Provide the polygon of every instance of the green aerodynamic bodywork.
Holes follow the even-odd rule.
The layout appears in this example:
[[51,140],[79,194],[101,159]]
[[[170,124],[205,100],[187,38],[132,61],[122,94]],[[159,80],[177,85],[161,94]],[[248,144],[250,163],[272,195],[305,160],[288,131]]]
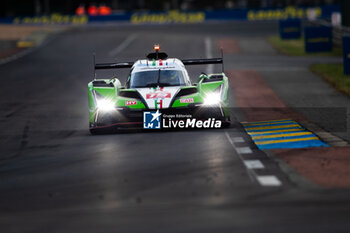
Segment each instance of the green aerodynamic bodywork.
[[[95,64],[95,69],[111,69],[130,68],[130,73],[124,86],[117,78],[107,79],[95,79],[88,84],[89,121],[89,125],[91,133],[95,133],[111,128],[116,129],[126,127],[140,127],[147,128],[146,124],[152,125],[154,120],[161,115],[173,114],[189,116],[200,124],[207,119],[228,123],[230,121],[228,89],[228,79],[224,73],[210,74],[208,75],[203,73],[199,76],[197,85],[192,83],[185,66],[192,65],[223,64],[223,58],[191,59],[185,59],[181,60],[174,58],[168,58],[168,54],[159,52],[159,46],[154,46],[155,52],[147,55],[146,59],[138,60],[134,62],[109,63]],[[160,118],[157,118],[157,128],[160,124]],[[147,120],[147,116],[152,117]]]
[[[140,118],[142,111],[158,108],[149,108],[137,89],[133,88],[127,89],[121,85],[118,79],[96,79],[88,84],[89,121],[90,129],[100,129],[112,126],[132,125],[132,123],[140,124],[143,119],[134,120]],[[181,110],[189,110],[200,107],[206,109],[202,106],[209,107],[213,104],[218,104],[223,113],[222,120],[230,121],[229,112],[228,79],[224,73],[219,74],[203,75],[199,77],[198,84],[178,87],[176,95],[172,96],[172,101],[168,108],[174,111]],[[218,97],[220,99],[219,103],[215,102]],[[162,108],[159,110],[166,110]]]

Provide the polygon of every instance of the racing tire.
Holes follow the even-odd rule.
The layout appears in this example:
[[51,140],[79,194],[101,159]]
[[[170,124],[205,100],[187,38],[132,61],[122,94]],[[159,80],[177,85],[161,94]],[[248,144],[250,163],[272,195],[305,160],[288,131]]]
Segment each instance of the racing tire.
[[229,128],[231,126],[231,122],[229,121],[225,121],[224,123],[223,121],[222,128]]
[[226,120],[222,122],[222,128],[229,128],[231,125],[231,121],[230,117],[228,117],[225,119]]

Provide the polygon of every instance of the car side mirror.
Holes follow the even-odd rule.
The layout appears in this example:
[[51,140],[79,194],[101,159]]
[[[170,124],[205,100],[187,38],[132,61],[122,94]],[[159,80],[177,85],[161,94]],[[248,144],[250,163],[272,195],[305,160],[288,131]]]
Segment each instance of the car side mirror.
[[199,76],[198,81],[199,82],[204,79],[208,79],[208,78],[207,74],[203,73]]

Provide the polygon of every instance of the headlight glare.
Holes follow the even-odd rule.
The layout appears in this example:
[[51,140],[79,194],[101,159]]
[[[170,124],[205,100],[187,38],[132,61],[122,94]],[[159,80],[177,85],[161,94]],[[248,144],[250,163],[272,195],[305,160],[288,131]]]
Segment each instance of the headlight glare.
[[205,98],[203,104],[209,106],[211,106],[220,104],[221,100],[221,98],[220,93],[210,93],[212,94],[208,94]]
[[101,99],[97,101],[97,106],[100,111],[108,112],[111,111],[115,110],[115,105],[112,101],[105,99]]

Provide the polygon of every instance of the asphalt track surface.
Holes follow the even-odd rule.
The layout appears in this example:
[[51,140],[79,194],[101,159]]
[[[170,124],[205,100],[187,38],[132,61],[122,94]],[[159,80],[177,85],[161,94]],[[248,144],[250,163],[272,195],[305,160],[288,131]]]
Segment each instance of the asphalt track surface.
[[[317,186],[295,173],[281,162],[256,149],[238,123],[233,122],[230,129],[159,132],[135,131],[109,135],[91,136],[88,131],[87,84],[92,78],[92,53],[97,52],[97,61],[133,61],[148,53],[155,42],[159,42],[171,57],[188,58],[203,58],[216,54],[215,39],[224,37],[246,38],[240,46],[247,51],[240,56],[227,56],[228,70],[240,67],[261,70],[268,81],[281,90],[273,79],[272,71],[286,72],[281,65],[262,60],[268,65],[256,65],[261,54],[277,56],[262,37],[275,33],[277,27],[275,23],[217,23],[205,25],[154,26],[118,26],[77,28],[58,35],[46,45],[19,59],[0,66],[1,88],[0,149],[0,232],[211,232],[350,232],[350,191],[341,189],[326,189]],[[259,159],[266,168],[257,172],[247,169],[243,161],[247,158],[251,160]],[[188,68],[193,81],[206,67],[197,66]],[[304,67],[306,62],[291,62],[279,60],[279,62],[296,67],[295,71]],[[265,185],[256,178],[265,175],[276,177]],[[117,73],[118,78],[124,83],[128,70]],[[290,105],[294,100],[279,93]],[[101,72],[98,77],[105,77],[113,74]],[[248,43],[258,45],[255,50]],[[235,107],[235,100],[231,97],[231,104]],[[211,52],[205,46],[211,44]],[[250,152],[242,148],[250,148]]]

